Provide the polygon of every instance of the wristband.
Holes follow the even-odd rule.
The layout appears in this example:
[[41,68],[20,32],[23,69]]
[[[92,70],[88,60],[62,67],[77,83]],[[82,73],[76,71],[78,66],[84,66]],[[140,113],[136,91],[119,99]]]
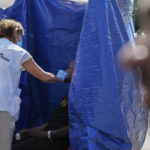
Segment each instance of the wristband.
[[21,140],[21,137],[19,133],[18,132],[15,136],[17,141]]
[[48,135],[48,139],[51,139],[51,134],[50,136],[51,132],[52,131],[48,130],[47,135]]
[[64,82],[64,80],[68,74],[68,73],[63,70],[59,70],[57,74],[57,77],[61,78],[63,80]]

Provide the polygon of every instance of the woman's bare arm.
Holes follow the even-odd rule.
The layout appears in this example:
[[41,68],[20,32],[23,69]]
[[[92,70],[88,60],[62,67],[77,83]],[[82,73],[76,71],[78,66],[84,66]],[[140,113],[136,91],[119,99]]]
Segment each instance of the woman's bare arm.
[[28,60],[22,64],[23,68],[25,68],[27,71],[28,72],[33,76],[39,79],[44,82],[52,83],[61,82],[62,80],[62,79],[57,77],[53,74],[48,72],[45,72],[32,58]]

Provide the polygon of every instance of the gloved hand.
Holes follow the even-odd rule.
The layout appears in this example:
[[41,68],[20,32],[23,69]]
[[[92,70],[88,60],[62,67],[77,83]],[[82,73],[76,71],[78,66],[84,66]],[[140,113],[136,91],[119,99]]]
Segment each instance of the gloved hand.
[[60,69],[57,74],[58,75],[56,76],[60,78],[64,81],[66,77],[68,74],[68,73],[63,70]]

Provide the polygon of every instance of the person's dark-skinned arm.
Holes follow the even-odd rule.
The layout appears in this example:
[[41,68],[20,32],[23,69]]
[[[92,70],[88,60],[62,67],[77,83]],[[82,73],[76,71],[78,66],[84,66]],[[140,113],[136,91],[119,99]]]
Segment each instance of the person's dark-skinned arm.
[[[69,125],[65,126],[59,129],[53,130],[52,129],[50,135],[51,139],[59,138],[66,137],[69,135]],[[40,131],[33,131],[29,134],[33,137],[40,138],[48,138],[48,131],[42,131],[38,130]]]
[[47,125],[47,123],[44,124],[40,126],[28,129],[23,129],[18,132],[20,135],[22,140],[23,139],[30,137],[32,132],[38,132],[43,130]]
[[52,139],[55,138],[60,138],[69,136],[69,125],[66,126],[56,130],[53,130],[51,131],[51,135],[50,135]]
[[64,82],[70,82],[72,76],[74,64],[74,61],[72,61],[69,65],[69,67],[65,70],[68,74],[65,79]]

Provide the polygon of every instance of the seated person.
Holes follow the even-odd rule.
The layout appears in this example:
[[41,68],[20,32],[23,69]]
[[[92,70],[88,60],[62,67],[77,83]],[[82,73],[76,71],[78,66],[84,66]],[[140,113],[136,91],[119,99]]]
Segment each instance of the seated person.
[[[17,141],[15,137],[14,138],[12,148],[12,150],[67,150],[67,149],[69,145],[69,133],[68,114],[68,96],[66,95],[63,99],[59,107],[55,110],[53,115],[52,115],[50,120],[48,122],[41,126],[29,129],[24,129],[20,131],[19,132],[19,136],[20,136]],[[65,82],[69,82],[71,79],[72,72],[73,70],[73,66],[74,62],[71,62],[68,69],[65,71],[69,74],[68,75],[65,79]]]

